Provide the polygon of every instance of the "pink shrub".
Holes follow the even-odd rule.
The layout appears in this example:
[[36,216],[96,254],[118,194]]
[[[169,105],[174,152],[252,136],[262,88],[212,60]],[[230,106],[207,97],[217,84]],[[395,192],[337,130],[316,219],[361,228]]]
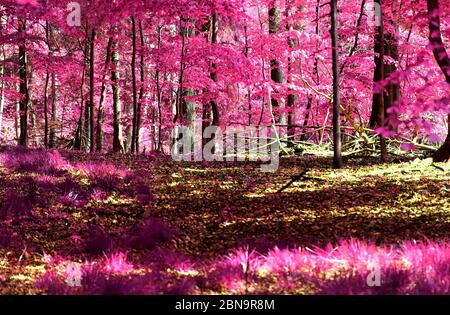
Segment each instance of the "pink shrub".
[[61,156],[59,152],[55,150],[51,151],[47,151],[42,149],[37,149],[33,150],[20,147],[9,147],[0,155],[0,161],[3,166],[14,171],[26,173],[33,172],[41,174],[54,174],[65,169],[68,165],[67,161]]
[[6,190],[6,194],[0,204],[0,220],[5,220],[14,217],[24,216],[28,216],[32,214],[34,196],[32,196],[21,194],[12,189]]
[[98,262],[83,265],[82,287],[79,291],[69,290],[61,284],[62,280],[51,273],[42,278],[38,283],[50,293],[57,292],[64,294],[150,294],[182,294],[198,292],[215,292],[241,294],[256,293],[260,294],[297,292],[308,288],[307,292],[329,295],[334,294],[349,295],[450,294],[450,279],[449,246],[442,243],[423,243],[407,242],[400,246],[379,247],[373,244],[352,240],[342,242],[336,247],[330,245],[322,249],[318,248],[310,249],[303,248],[287,249],[273,248],[265,256],[245,248],[234,250],[228,255],[211,261],[207,260],[193,264],[190,260],[166,250],[156,249],[147,258],[147,273],[137,275],[133,273],[133,266],[124,253],[115,253],[107,256]]
[[126,273],[130,272],[133,268],[133,264],[127,261],[127,255],[121,252],[117,252],[105,257],[104,262],[103,260],[104,267],[107,272],[114,273]]
[[125,169],[119,168],[112,164],[103,162],[98,163],[90,162],[85,163],[80,163],[76,165],[76,170],[80,171],[86,174],[90,181],[92,186],[103,189],[108,190],[113,190],[117,188],[119,183],[123,178],[127,176],[129,172]]

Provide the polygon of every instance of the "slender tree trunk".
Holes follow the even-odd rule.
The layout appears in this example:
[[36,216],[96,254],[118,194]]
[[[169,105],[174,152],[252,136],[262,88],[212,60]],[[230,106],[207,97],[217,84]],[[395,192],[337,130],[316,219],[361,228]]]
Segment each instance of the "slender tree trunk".
[[88,99],[86,102],[85,100],[84,119],[84,132],[83,136],[84,140],[84,148],[86,152],[90,152],[90,127],[90,103]]
[[[5,100],[4,96],[5,82],[3,77],[4,75],[4,69],[3,62],[5,59],[5,54],[4,47],[2,44],[0,47],[1,51],[0,52],[0,142],[3,138],[2,137],[2,132],[3,116]],[[0,16],[0,23],[2,22],[2,18]]]
[[[28,109],[30,97],[29,98],[28,79],[28,75],[27,71],[28,65],[26,46],[24,38],[19,45],[19,69],[20,85],[19,90],[21,95],[20,106],[20,128],[19,145],[26,146],[28,145]],[[19,22],[19,33],[24,33],[26,29],[26,20],[21,19]]]
[[184,18],[180,16],[180,20],[179,24],[181,36],[181,49],[180,64],[177,96],[175,104],[175,113],[173,123],[176,123],[178,119],[180,124],[182,123],[182,111],[181,109],[183,101],[183,86],[184,70],[185,66],[184,62],[185,56],[185,52],[186,36],[188,36],[186,26],[181,26],[183,21],[187,24]]
[[[288,125],[287,129],[287,133],[289,137],[288,146],[292,148],[293,144],[295,131],[293,126],[294,122],[293,120],[294,114],[294,108],[296,96],[292,91],[292,89],[290,86],[291,82],[292,60],[291,52],[289,52],[288,62],[287,79],[288,88],[287,105],[288,110],[287,125]],[[295,42],[290,36],[287,40],[290,51],[294,48]],[[286,18],[289,18],[289,11],[291,8],[291,3],[287,1],[286,4]],[[294,29],[290,23],[287,23],[286,28],[287,31],[291,31]]]
[[[20,134],[20,99],[17,99],[15,105],[15,132],[16,140],[19,144]],[[16,86],[16,91],[18,88],[16,84]],[[19,86],[19,90],[20,92],[20,88]]]
[[96,136],[96,151],[101,152],[103,148],[103,126],[105,113],[104,110],[104,104],[106,97],[106,74],[109,68],[110,63],[111,59],[111,50],[113,41],[111,36],[108,41],[106,53],[106,60],[102,80],[101,92],[99,104],[97,115]]
[[[374,60],[375,64],[374,75],[374,83],[388,78],[396,69],[395,64],[389,63],[381,57],[381,55],[390,57],[396,61],[398,61],[398,41],[395,34],[391,32],[386,32],[383,25],[382,28],[378,27],[374,42],[374,50],[375,56]],[[380,126],[380,116],[382,113],[385,120],[387,116],[387,111],[394,103],[400,99],[400,87],[399,83],[395,82],[394,83],[390,83],[386,86],[386,90],[379,93],[374,93],[373,97],[372,108],[369,125],[372,129]],[[380,19],[381,23],[385,23],[383,19]],[[384,100],[382,105],[381,99],[381,97]],[[395,26],[391,20],[391,22],[394,28]],[[381,104],[383,108],[381,109]]]
[[[44,144],[45,148],[48,148],[49,143],[48,139],[49,131],[48,108],[48,89],[50,77],[49,69],[47,65],[46,74],[46,76],[44,90]],[[46,40],[48,48],[48,54],[49,58],[51,58],[53,53],[50,41],[50,26],[48,22],[48,20],[46,20],[46,25],[45,29],[46,35]]]
[[[142,105],[144,94],[144,82],[145,78],[144,65],[144,50],[145,41],[143,29],[141,20],[139,20],[140,47],[140,78],[141,84],[139,92],[139,101],[137,105],[136,124],[136,133],[135,142],[136,140],[135,150],[138,155],[140,151],[140,137],[141,121],[141,117]],[[158,133],[159,138],[160,133]]]
[[[269,13],[269,34],[276,34],[279,32],[281,19],[281,11],[278,2],[280,0],[271,0],[270,4]],[[276,83],[281,84],[283,83],[283,77],[284,75],[282,69],[279,68],[279,63],[277,59],[272,59],[270,63],[271,63],[271,80]],[[272,109],[277,107],[282,110],[284,108],[284,104],[280,104],[276,98],[272,97],[271,99]],[[279,115],[278,123],[282,125],[286,125],[286,118],[284,113]],[[270,94],[275,96],[276,90]]]
[[[0,141],[3,139],[2,134],[3,116],[5,100],[4,93],[5,86],[4,75],[4,67],[3,62],[6,58],[4,44],[0,45],[0,98]],[[0,15],[0,36],[1,36],[3,32],[2,32],[4,17]]]
[[[385,42],[385,55],[390,57],[396,62],[394,63],[385,63],[384,67],[385,77],[386,78],[390,77],[397,69],[396,63],[399,62],[398,45],[397,31],[397,27],[392,20],[388,22],[393,28],[394,32],[390,31],[386,33],[384,44]],[[388,109],[392,107],[394,103],[400,99],[400,84],[397,82],[390,82],[386,88],[387,92],[384,95],[384,118],[387,118]]]
[[[86,132],[83,126],[83,113],[85,117],[84,111],[85,103],[84,99],[85,95],[84,94],[84,88],[86,75],[86,71],[88,56],[89,45],[88,44],[88,24],[86,23],[85,29],[86,27],[85,35],[83,53],[84,62],[83,63],[82,76],[80,90],[81,97],[80,106],[80,113],[74,143],[74,148],[80,150],[82,148],[86,148],[86,135],[85,137]],[[88,124],[84,127],[88,128]]]
[[134,17],[131,17],[132,29],[132,59],[131,63],[132,85],[133,111],[132,122],[131,150],[131,153],[135,153],[136,142],[137,128],[137,89],[136,66],[136,60],[137,42],[136,44],[137,39],[136,22]]
[[[433,48],[433,55],[444,75],[447,83],[450,84],[450,58],[445,48],[442,38],[440,26],[439,4],[439,0],[427,0],[427,7],[429,19],[429,41]],[[432,159],[436,162],[450,162],[450,113],[448,116],[448,134],[444,143],[434,155]]]
[[[162,97],[160,82],[160,72],[158,67],[155,73],[156,83],[157,105],[158,103],[158,140],[157,149],[155,150],[160,151],[162,148],[161,138],[162,120],[162,113],[161,106],[162,101],[161,97]],[[158,36],[157,43],[158,49],[162,48],[161,47],[161,26],[158,26],[157,31]]]
[[95,85],[94,87],[95,81],[95,43],[96,31],[94,27],[91,32],[90,47],[90,83],[89,106],[89,143],[90,153],[94,152],[95,148],[95,129],[94,120],[95,122],[94,113],[94,103]]
[[[314,61],[313,72],[314,81],[316,85],[320,85],[320,78],[318,72],[318,65],[319,57],[318,59],[319,50],[319,46],[320,26],[319,24],[320,20],[320,0],[317,0],[316,4],[315,13],[315,33],[317,37],[316,44]],[[303,125],[305,127],[308,125],[311,114],[312,102],[312,98],[308,95],[307,103]],[[303,128],[303,133],[300,138],[301,142],[306,140],[306,128]],[[318,130],[319,138],[321,138],[320,131],[322,130]],[[319,101],[316,101],[316,105],[319,106]],[[313,126],[315,125],[313,120]]]
[[[248,124],[250,127],[252,120],[252,111],[251,94],[250,87],[247,87],[247,91],[248,109]],[[247,22],[246,20],[244,27],[244,40],[245,46],[244,55],[248,60],[249,53],[249,49],[250,49],[248,41],[248,35]],[[244,8],[243,11],[245,15],[245,8]]]
[[331,0],[331,12],[330,10],[331,18],[331,29],[332,51],[333,85],[333,147],[334,151],[333,168],[341,168],[343,165],[342,156],[341,137],[340,114],[340,98],[339,75],[339,64],[338,45],[337,22],[337,0]]
[[58,100],[57,89],[56,84],[57,78],[55,73],[52,73],[52,98],[51,96],[52,102],[52,112],[50,128],[49,147],[50,148],[56,148],[57,146],[57,122]]
[[[217,41],[217,36],[218,30],[217,17],[218,19],[217,13],[214,13],[211,18],[211,43],[216,45]],[[211,103],[211,108],[213,116],[212,122],[212,126],[219,126],[220,122],[220,113],[219,111],[217,102],[215,100],[211,100],[210,105]],[[215,63],[212,63],[211,67],[212,71],[210,75],[211,79],[216,83],[217,83],[217,67]]]
[[118,48],[118,43],[114,39],[112,46],[112,59],[113,69],[111,77],[113,94],[113,150],[115,153],[120,152],[124,152],[123,136],[122,131],[122,121],[120,94],[120,89],[119,82],[120,78],[119,65],[119,54],[117,50]]
[[43,99],[44,105],[44,144],[45,148],[48,148],[48,125],[49,127],[48,120],[48,87],[50,78],[50,74],[47,68],[46,75],[44,90],[44,101]]
[[[381,88],[376,86],[376,84],[382,82],[385,78],[385,60],[384,62],[385,51],[384,19],[382,15],[380,18],[380,24],[377,28],[374,41],[375,63],[376,66],[374,72],[374,88]],[[380,127],[384,127],[385,111],[385,105],[384,88],[380,91],[374,91],[373,96],[372,115],[371,113],[370,126],[373,128]],[[383,135],[380,135],[380,152],[381,158],[384,162],[387,158],[386,143]],[[381,0],[375,0],[375,3],[377,3],[381,6]]]

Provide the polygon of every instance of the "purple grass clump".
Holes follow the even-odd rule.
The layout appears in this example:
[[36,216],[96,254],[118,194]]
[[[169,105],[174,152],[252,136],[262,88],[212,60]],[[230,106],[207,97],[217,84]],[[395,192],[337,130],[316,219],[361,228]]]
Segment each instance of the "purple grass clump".
[[38,278],[34,284],[35,288],[44,292],[49,295],[64,295],[75,294],[75,288],[68,285],[65,281],[64,277],[60,275],[54,270],[51,270],[46,272]]
[[70,207],[82,207],[86,204],[86,200],[81,199],[81,197],[76,193],[72,191],[73,192],[69,192],[69,193],[59,197],[59,202],[65,206]]
[[29,196],[25,196],[19,193],[12,189],[8,189],[5,196],[1,202],[0,209],[0,220],[4,220],[12,218],[12,217],[29,216],[32,214],[32,210],[34,197],[29,198]]
[[78,192],[81,190],[81,186],[80,185],[77,181],[70,177],[66,177],[62,182],[57,185],[57,187],[59,191],[62,195],[71,193],[72,192]]
[[19,172],[28,173],[32,172],[40,174],[45,174],[49,175],[58,173],[65,168],[68,164],[57,150],[49,151],[41,149],[32,150],[21,147],[11,147],[1,154],[0,160],[4,167]]
[[83,171],[88,177],[93,187],[99,188],[110,191],[118,188],[120,182],[128,175],[129,171],[124,169],[118,168],[112,164],[103,162],[101,163],[96,163],[90,162],[88,163],[78,164],[76,169]]
[[112,273],[125,274],[133,270],[133,264],[128,261],[127,259],[127,255],[125,253],[119,252],[115,252],[117,253],[113,253],[108,256],[106,256],[103,262],[105,270],[108,272]]
[[171,240],[175,237],[175,231],[168,225],[159,219],[155,218],[149,218],[141,223],[131,228],[128,234],[130,239],[129,244],[132,248],[141,249],[146,249],[153,250],[157,245],[169,242]]
[[149,186],[144,182],[139,181],[135,185],[135,189],[136,199],[139,204],[143,206],[148,205],[152,203],[154,199],[153,194]]

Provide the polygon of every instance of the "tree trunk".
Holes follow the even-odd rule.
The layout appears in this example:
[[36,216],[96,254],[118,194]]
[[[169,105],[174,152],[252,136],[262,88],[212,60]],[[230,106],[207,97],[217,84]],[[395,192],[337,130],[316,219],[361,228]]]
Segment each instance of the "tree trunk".
[[111,77],[113,94],[113,152],[124,152],[124,146],[123,142],[121,110],[120,91],[120,87],[119,82],[120,78],[119,65],[119,54],[117,50],[118,48],[118,43],[114,39],[112,46],[112,59],[113,69]]
[[104,104],[106,97],[106,74],[109,68],[111,57],[112,38],[110,37],[108,41],[106,53],[106,59],[104,71],[102,79],[101,93],[97,115],[96,136],[96,151],[101,152],[103,148],[103,126],[105,113],[104,110]]
[[[427,5],[429,20],[429,41],[433,48],[433,54],[446,79],[446,82],[450,84],[450,58],[445,48],[442,38],[440,27],[439,4],[439,0],[427,0]],[[444,143],[434,155],[432,159],[436,162],[450,162],[450,113],[448,116],[448,132],[447,137]]]
[[132,29],[132,59],[131,63],[132,85],[133,111],[132,122],[131,148],[131,153],[135,153],[136,144],[137,130],[137,90],[136,67],[136,60],[137,42],[136,44],[137,37],[135,17],[131,17]]
[[43,99],[44,105],[44,144],[45,148],[48,148],[48,101],[48,87],[50,78],[50,74],[47,68],[46,75],[44,90],[44,101]]
[[57,146],[57,119],[58,103],[58,99],[56,83],[57,78],[55,73],[52,73],[52,105],[52,112],[50,128],[49,147],[50,148],[56,148]]
[[[396,35],[396,31],[397,27],[393,21],[389,21],[389,23],[395,31],[394,33],[390,32],[390,31],[386,33],[385,44],[385,55],[391,57],[395,62],[399,62],[398,45],[398,39]],[[397,82],[390,82],[386,88],[386,93],[384,93],[384,114],[385,120],[387,117],[388,109],[392,107],[394,103],[400,99],[400,84]],[[396,63],[385,63],[384,68],[385,78],[388,78],[393,73],[397,70]]]
[[[155,74],[156,82],[156,92],[158,108],[158,141],[156,150],[159,152],[162,148],[161,138],[162,120],[162,109],[161,111],[162,96],[160,82],[160,73],[159,68],[157,68]],[[161,31],[162,27],[158,25],[157,32],[158,35],[157,44],[158,49],[162,48],[161,47]]]
[[[211,43],[216,45],[217,41],[217,34],[218,30],[217,19],[217,13],[214,13],[211,18]],[[220,114],[217,103],[215,100],[211,100],[211,106],[213,117],[212,122],[212,126],[218,126],[220,122]],[[217,83],[217,72],[216,74],[217,68],[216,66],[213,62],[211,66],[212,71],[210,75],[211,79],[216,83]]]
[[[141,121],[141,117],[142,105],[144,94],[144,82],[145,78],[144,67],[144,55],[143,48],[144,50],[145,41],[142,24],[142,20],[139,20],[140,46],[141,44],[140,51],[140,78],[141,84],[139,92],[139,101],[137,105],[136,124],[136,133],[135,142],[136,140],[135,150],[138,155],[140,151],[140,137]],[[159,138],[159,132],[158,135]]]
[[[374,42],[375,62],[376,66],[374,72],[374,86],[379,83],[385,79],[385,63],[384,59],[385,53],[384,22],[383,13],[381,13],[380,24],[377,28]],[[377,127],[384,127],[385,111],[385,97],[384,88],[380,91],[374,91],[373,95],[373,99],[371,119],[370,125],[373,129]],[[384,162],[387,158],[386,144],[384,136],[380,134],[380,152],[381,158]],[[375,0],[375,3],[377,3],[381,6],[381,0]]]
[[19,144],[20,134],[20,99],[16,101],[15,112],[15,132],[16,140]]
[[[288,141],[288,146],[293,147],[294,136],[295,132],[294,127],[291,126],[294,124],[293,117],[294,119],[294,108],[296,96],[292,91],[291,84],[291,73],[293,65],[292,64],[292,57],[291,52],[295,45],[294,39],[288,37],[287,41],[290,52],[289,53],[288,61],[287,80],[288,87],[287,106],[288,110],[287,125],[288,125],[287,130],[287,134],[289,138]],[[286,18],[289,18],[289,12],[291,8],[291,3],[286,1]],[[288,31],[293,31],[293,26],[288,23],[287,22],[286,29]]]
[[[88,41],[88,25],[86,21],[85,30],[86,28],[85,35],[83,53],[84,59],[82,73],[82,77],[80,89],[81,98],[80,105],[80,113],[76,133],[74,143],[74,148],[80,150],[82,148],[86,148],[86,135],[85,137],[86,132],[83,127],[83,117],[85,104],[84,97],[85,97],[84,93],[84,89],[86,74],[86,70],[88,59],[88,52],[89,48]],[[89,125],[85,125],[86,129]]]
[[[374,83],[389,77],[392,73],[396,71],[397,69],[395,64],[388,63],[380,57],[381,55],[388,56],[397,61],[399,60],[398,51],[398,40],[392,32],[385,32],[384,26],[382,30],[384,34],[380,34],[380,28],[378,28],[374,43],[374,50],[375,56],[374,60],[375,64],[374,75]],[[380,125],[379,117],[382,113],[380,108],[381,104],[380,98],[383,98],[383,118],[386,119],[387,115],[387,111],[394,103],[400,99],[400,84],[396,82],[394,83],[389,83],[386,87],[386,91],[380,92],[373,95],[372,110],[369,125],[371,129],[375,128]],[[395,26],[391,20],[390,22],[395,29]],[[381,43],[381,36],[383,39],[383,46]],[[384,22],[381,18],[381,23],[385,23]]]
[[342,155],[340,121],[340,99],[339,76],[339,66],[338,45],[337,22],[337,0],[331,0],[331,30],[332,50],[333,94],[333,147],[334,151],[333,168],[340,168],[343,166]]
[[[28,112],[29,98],[28,79],[28,75],[27,70],[28,64],[25,39],[23,39],[19,45],[19,71],[20,83],[19,90],[22,98],[21,98],[19,107],[20,109],[20,128],[19,145],[26,146],[28,145]],[[19,22],[19,33],[24,33],[26,28],[26,20],[21,19]]]
[[[269,34],[277,34],[279,31],[281,19],[281,13],[279,5],[277,0],[272,0],[270,4],[269,13]],[[277,59],[272,59],[270,63],[271,65],[271,80],[276,83],[280,84],[283,83],[283,76],[284,76],[283,72],[279,67],[279,63]],[[273,108],[277,107],[281,109],[284,109],[284,104],[280,104],[276,98],[272,97],[270,100]],[[282,125],[286,125],[286,118],[284,113],[279,115],[278,123]],[[272,95],[276,95],[276,88],[275,91],[270,94]]]
[[[2,125],[3,121],[4,103],[5,99],[4,96],[5,82],[3,78],[4,74],[4,69],[3,62],[5,59],[5,54],[3,44],[0,48],[1,49],[0,54],[0,142],[2,139]],[[1,16],[0,18],[0,24],[2,21]]]
[[95,140],[94,136],[95,132],[94,119],[94,99],[95,89],[94,85],[95,81],[95,41],[96,31],[94,27],[92,30],[90,42],[90,83],[89,106],[89,143],[90,153],[94,152],[95,146]]

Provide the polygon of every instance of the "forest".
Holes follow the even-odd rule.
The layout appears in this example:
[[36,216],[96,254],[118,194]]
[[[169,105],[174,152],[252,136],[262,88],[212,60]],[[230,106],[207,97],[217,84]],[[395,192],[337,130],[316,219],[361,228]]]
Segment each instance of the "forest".
[[0,0],[0,295],[257,295],[275,294],[314,295],[371,295],[450,294],[450,3],[442,0]]

